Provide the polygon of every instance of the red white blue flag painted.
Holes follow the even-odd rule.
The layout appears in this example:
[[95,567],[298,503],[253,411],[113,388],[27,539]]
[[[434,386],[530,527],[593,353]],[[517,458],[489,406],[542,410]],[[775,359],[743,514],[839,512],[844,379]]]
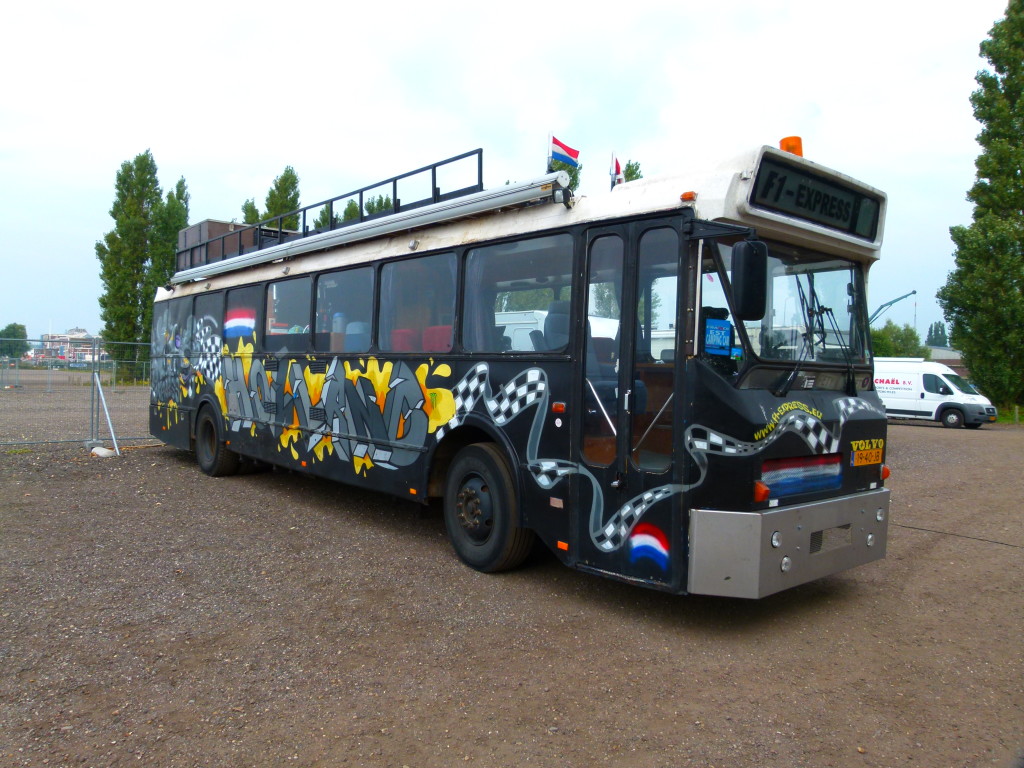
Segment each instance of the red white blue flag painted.
[[245,338],[253,335],[255,331],[255,327],[256,319],[255,310],[251,308],[230,309],[226,314],[224,329],[224,335],[225,339],[234,338]]
[[667,572],[669,568],[669,545],[667,537],[661,529],[651,524],[645,523],[639,523],[633,530],[630,536],[630,562],[635,563],[642,559],[650,560],[658,566],[663,572]]
[[574,149],[552,136],[550,154],[552,159],[574,167],[578,167],[579,150]]

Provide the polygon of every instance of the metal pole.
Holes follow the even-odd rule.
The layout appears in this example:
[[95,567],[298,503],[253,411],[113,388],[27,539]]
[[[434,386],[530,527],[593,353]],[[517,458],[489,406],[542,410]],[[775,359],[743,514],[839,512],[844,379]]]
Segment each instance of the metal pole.
[[[98,442],[98,407],[96,395],[96,387],[95,383],[91,389],[90,398],[90,442]],[[92,368],[94,376],[94,382],[98,380],[97,360],[98,356],[95,338],[92,343]]]
[[102,404],[108,426],[116,454],[120,456],[120,452],[112,424],[103,393],[98,374],[98,373],[94,375],[94,381],[99,393],[100,400]]

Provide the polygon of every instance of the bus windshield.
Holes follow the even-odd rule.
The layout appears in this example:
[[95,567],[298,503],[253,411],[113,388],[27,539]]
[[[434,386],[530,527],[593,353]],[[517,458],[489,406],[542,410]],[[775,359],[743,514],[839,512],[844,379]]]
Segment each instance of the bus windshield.
[[[862,270],[856,263],[805,248],[767,240],[769,248],[767,304],[764,319],[744,322],[743,326],[751,351],[763,360],[801,360],[807,362],[832,362],[844,364],[865,364],[869,359]],[[723,279],[729,276],[731,246],[721,241],[718,245],[724,268]]]

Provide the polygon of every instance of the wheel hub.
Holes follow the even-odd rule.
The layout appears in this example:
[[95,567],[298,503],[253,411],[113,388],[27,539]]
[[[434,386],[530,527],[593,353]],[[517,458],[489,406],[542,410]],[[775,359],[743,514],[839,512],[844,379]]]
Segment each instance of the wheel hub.
[[493,511],[488,487],[481,478],[467,478],[457,496],[456,506],[459,523],[471,539],[479,543],[486,541],[490,534],[493,524]]

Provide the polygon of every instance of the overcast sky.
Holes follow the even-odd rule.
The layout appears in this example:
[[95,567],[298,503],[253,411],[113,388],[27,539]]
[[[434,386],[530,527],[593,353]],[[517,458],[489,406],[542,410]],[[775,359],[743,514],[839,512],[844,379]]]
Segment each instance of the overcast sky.
[[119,164],[150,148],[165,192],[183,175],[191,195],[191,220],[241,218],[240,204],[253,197],[261,207],[269,185],[287,164],[296,168],[305,205],[477,147],[483,147],[486,187],[543,174],[548,132],[581,151],[583,193],[605,190],[610,152],[639,161],[645,176],[683,171],[791,135],[803,136],[805,156],[886,191],[890,201],[881,260],[870,273],[870,308],[915,289],[917,296],[894,305],[881,319],[914,324],[923,338],[931,322],[943,319],[933,296],[954,264],[948,227],[971,221],[965,194],[973,181],[978,129],[968,99],[984,63],[977,47],[1005,11],[1005,0],[808,2],[631,2],[596,11],[597,3],[437,3],[309,2],[286,7],[279,3],[20,2],[6,11],[0,59],[0,222],[3,274],[0,278],[0,325],[23,323],[30,338],[75,327],[98,333],[101,285],[94,245],[114,225],[109,213]]

